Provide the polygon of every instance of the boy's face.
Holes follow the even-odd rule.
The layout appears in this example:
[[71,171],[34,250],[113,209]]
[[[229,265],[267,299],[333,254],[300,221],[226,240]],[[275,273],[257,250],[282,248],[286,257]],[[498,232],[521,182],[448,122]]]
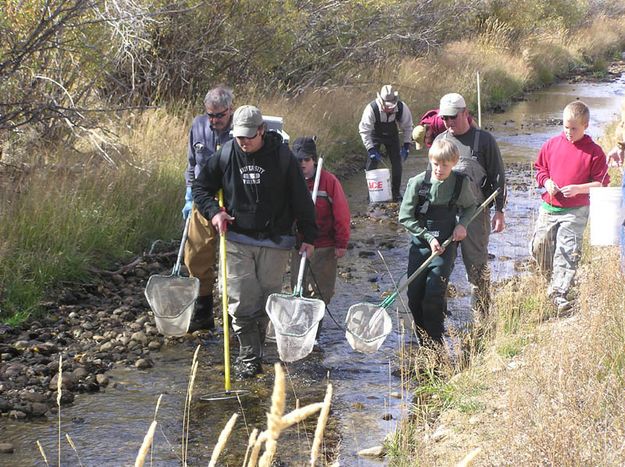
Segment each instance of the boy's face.
[[432,167],[432,174],[437,181],[443,181],[448,178],[453,168],[457,162],[438,160],[430,158],[430,163]]
[[588,122],[583,122],[579,119],[573,118],[566,114],[565,113],[563,120],[563,127],[566,138],[569,142],[574,143],[580,140],[584,135],[585,131],[588,127]]

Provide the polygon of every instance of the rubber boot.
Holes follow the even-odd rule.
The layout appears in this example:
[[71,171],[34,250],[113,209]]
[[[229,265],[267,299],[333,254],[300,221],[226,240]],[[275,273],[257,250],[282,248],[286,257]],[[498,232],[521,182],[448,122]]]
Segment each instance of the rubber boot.
[[196,299],[193,318],[190,324],[188,332],[192,333],[199,330],[215,330],[215,325],[213,313],[213,294],[205,296],[201,296]]

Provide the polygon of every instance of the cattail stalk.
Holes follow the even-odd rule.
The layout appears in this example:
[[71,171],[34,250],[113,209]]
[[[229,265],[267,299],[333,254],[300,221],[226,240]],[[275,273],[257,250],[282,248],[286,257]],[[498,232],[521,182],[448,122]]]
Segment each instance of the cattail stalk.
[[72,439],[68,433],[66,433],[66,438],[70,446],[71,446],[77,457],[78,458],[79,466],[82,467],[83,465],[75,445]]
[[263,443],[268,439],[268,435],[267,431],[263,431],[258,436],[256,440],[250,455],[250,459],[247,467],[256,467],[258,461],[261,448]]
[[333,390],[332,384],[328,384],[324,400],[317,424],[314,437],[310,460],[311,462],[311,467],[314,467],[315,463],[318,458],[324,432],[327,422],[329,416],[331,401]]
[[187,464],[188,440],[188,434],[190,419],[191,402],[192,398],[193,387],[197,370],[197,360],[199,351],[201,346],[198,345],[194,353],[192,361],[191,369],[185,402],[183,413],[182,430],[181,455],[183,467]]
[[281,429],[284,430],[292,426],[293,425],[301,422],[310,416],[319,411],[324,407],[324,403],[318,402],[320,403],[313,403],[300,408],[294,410],[282,417],[281,422]]
[[209,467],[215,467],[218,458],[226,445],[228,439],[231,433],[236,421],[238,417],[238,413],[234,413],[229,420],[222,431],[215,446],[209,463]]
[[277,449],[277,443],[282,427],[281,419],[284,412],[286,395],[285,384],[286,379],[284,371],[280,363],[275,363],[275,378],[274,387],[272,395],[272,403],[270,413],[267,414],[268,424],[267,430],[268,438],[265,444],[265,450],[259,462],[259,467],[269,467]]
[[62,354],[59,354],[59,364],[57,386],[57,396],[56,400],[58,408],[58,465],[61,466],[61,410],[62,388]]
[[249,437],[245,455],[242,465],[247,467],[248,457],[250,454],[251,450],[254,446],[258,435],[258,429],[254,428],[251,433]]
[[134,467],[143,467],[146,457],[151,445],[153,440],[157,423],[154,419],[151,424],[145,436],[135,461]]
[[41,444],[39,440],[38,441],[37,439],[36,444],[43,459],[47,467],[48,465],[49,467],[49,463],[46,455],[42,445]]

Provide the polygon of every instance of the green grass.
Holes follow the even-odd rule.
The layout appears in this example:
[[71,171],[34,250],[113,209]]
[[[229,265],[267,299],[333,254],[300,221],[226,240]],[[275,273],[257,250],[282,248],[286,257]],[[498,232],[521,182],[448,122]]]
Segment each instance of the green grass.
[[178,237],[179,210],[171,208],[180,204],[182,190],[179,173],[164,171],[149,175],[138,173],[133,169],[125,168],[114,172],[110,169],[100,169],[93,174],[50,176],[46,173],[36,174],[27,182],[28,196],[20,196],[7,214],[12,219],[11,223],[3,222],[0,228],[5,252],[0,259],[0,290],[2,294],[1,321],[16,323],[36,312],[46,293],[63,282],[85,280],[90,266],[107,267],[114,261],[131,257],[147,245],[151,239]]

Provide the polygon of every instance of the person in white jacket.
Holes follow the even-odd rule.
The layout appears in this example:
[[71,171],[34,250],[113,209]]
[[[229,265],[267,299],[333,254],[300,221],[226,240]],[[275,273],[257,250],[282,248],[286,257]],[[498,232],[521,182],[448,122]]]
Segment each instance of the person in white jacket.
[[[359,131],[364,145],[368,153],[368,157],[365,170],[373,170],[378,168],[378,164],[382,159],[381,146],[385,147],[385,154],[390,160],[392,168],[391,187],[393,202],[401,201],[400,189],[402,176],[402,164],[406,159],[412,144],[411,137],[413,126],[413,118],[409,108],[398,96],[398,92],[393,89],[392,85],[384,85],[374,101],[370,102],[364,109],[359,126]],[[400,144],[400,129],[402,134]]]

